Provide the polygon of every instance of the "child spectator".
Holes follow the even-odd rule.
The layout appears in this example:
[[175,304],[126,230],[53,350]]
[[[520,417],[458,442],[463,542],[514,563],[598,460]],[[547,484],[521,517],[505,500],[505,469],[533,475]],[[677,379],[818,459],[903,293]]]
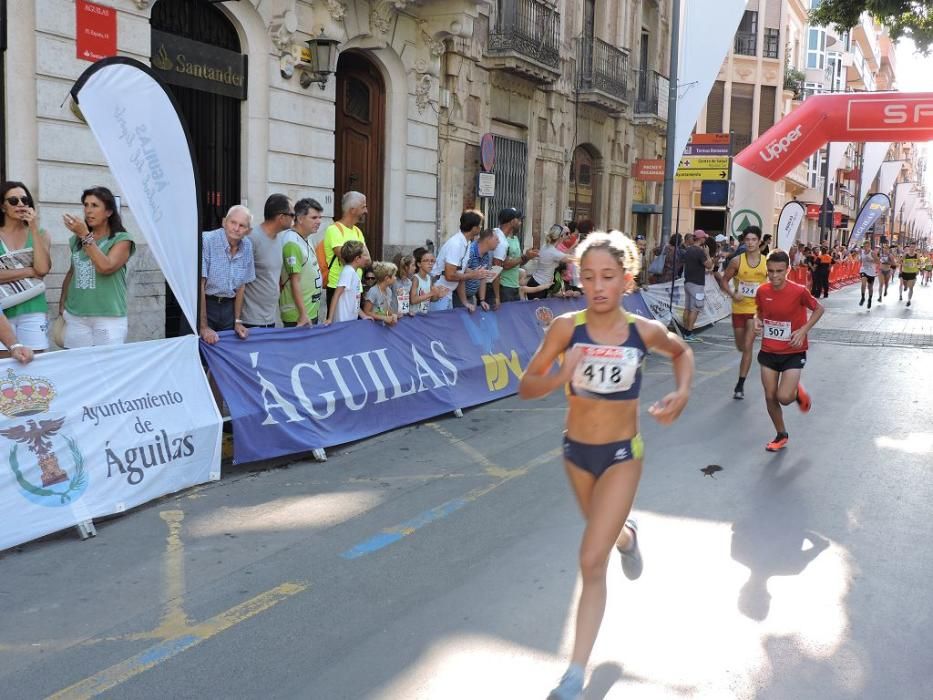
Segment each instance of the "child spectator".
[[348,241],[342,245],[340,252],[341,259],[344,264],[331,300],[327,319],[324,325],[354,320],[358,318],[370,318],[360,309],[361,284],[358,271],[364,260],[364,245],[358,241]]
[[416,269],[412,282],[409,301],[412,309],[417,313],[422,314],[428,313],[430,306],[430,302],[435,301],[449,294],[448,288],[433,284],[431,272],[436,260],[434,254],[425,248],[418,248],[413,253]]
[[399,260],[395,263],[398,269],[396,281],[392,284],[392,289],[396,302],[396,308],[399,316],[414,315],[414,311],[410,302],[412,286],[412,281],[415,265],[415,258],[411,255],[405,255],[403,256],[396,256]]
[[375,277],[375,283],[366,293],[363,303],[363,313],[370,318],[383,321],[387,325],[395,325],[398,320],[396,305],[396,297],[393,290],[393,284],[396,280],[397,269],[395,264],[387,261],[380,261],[373,264],[373,273]]

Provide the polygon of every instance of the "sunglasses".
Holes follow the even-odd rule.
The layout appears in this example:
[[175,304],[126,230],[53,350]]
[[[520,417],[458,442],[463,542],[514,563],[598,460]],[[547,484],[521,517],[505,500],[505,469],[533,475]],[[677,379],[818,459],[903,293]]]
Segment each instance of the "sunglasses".
[[377,277],[373,276],[368,276],[368,275],[364,277],[365,282],[366,281],[375,281]]
[[8,204],[12,206],[17,206],[21,204],[24,206],[32,206],[31,200],[27,197],[21,197],[11,196],[4,199]]
[[293,212],[281,212],[276,216],[286,216],[292,219],[296,218],[296,214]]

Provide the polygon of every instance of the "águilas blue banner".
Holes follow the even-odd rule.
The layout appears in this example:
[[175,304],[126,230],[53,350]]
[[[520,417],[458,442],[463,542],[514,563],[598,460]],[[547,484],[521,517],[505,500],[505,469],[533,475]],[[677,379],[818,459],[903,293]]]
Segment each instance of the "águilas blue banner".
[[[498,312],[468,314],[463,309],[402,319],[394,329],[372,321],[359,321],[305,329],[254,329],[245,342],[226,331],[215,346],[202,344],[202,351],[229,408],[234,424],[234,463],[241,464],[345,443],[514,394],[521,376],[553,317],[583,307],[583,300],[547,300],[505,304]],[[639,295],[626,297],[626,308],[651,318]]]
[[887,195],[883,193],[873,193],[866,201],[859,212],[848,244],[850,248],[858,247],[862,242],[867,232],[874,226],[877,221],[887,215],[890,208],[890,201]]

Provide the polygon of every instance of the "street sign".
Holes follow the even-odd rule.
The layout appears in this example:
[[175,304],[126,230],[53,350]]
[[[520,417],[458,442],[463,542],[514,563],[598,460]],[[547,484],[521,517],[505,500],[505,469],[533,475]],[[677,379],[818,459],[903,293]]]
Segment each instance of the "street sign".
[[480,143],[482,167],[485,172],[492,172],[495,162],[495,144],[493,135],[490,132],[483,135]]
[[478,176],[478,196],[481,198],[491,198],[495,196],[496,176],[492,173],[487,173],[481,172]]
[[724,145],[688,144],[685,148],[683,156],[730,156],[730,147],[728,144]]
[[728,180],[728,173],[727,169],[718,170],[691,168],[692,169],[679,168],[675,174],[675,181],[702,180]]
[[729,164],[729,156],[692,156],[686,157],[680,159],[678,169],[691,169],[728,170]]
[[706,145],[729,145],[730,142],[729,133],[704,133],[706,134],[696,133],[691,136],[689,143],[695,145],[701,144]]

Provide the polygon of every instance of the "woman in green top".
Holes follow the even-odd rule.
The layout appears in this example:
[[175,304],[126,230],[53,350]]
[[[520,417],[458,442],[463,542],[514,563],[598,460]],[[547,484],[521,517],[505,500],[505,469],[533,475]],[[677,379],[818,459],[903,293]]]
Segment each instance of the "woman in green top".
[[72,348],[125,343],[127,333],[126,265],[135,248],[135,244],[124,228],[115,199],[110,190],[104,187],[94,187],[83,192],[81,200],[84,208],[84,219],[65,213],[64,224],[75,236],[68,242],[71,252],[71,266],[65,278],[59,308],[65,319],[64,343],[66,348]]
[[[0,185],[0,305],[11,324],[19,342],[37,352],[48,349],[48,319],[44,285],[41,281],[50,269],[50,247],[45,232],[39,229],[34,200],[24,182],[8,181]],[[9,351],[1,351],[0,357],[10,357]]]

